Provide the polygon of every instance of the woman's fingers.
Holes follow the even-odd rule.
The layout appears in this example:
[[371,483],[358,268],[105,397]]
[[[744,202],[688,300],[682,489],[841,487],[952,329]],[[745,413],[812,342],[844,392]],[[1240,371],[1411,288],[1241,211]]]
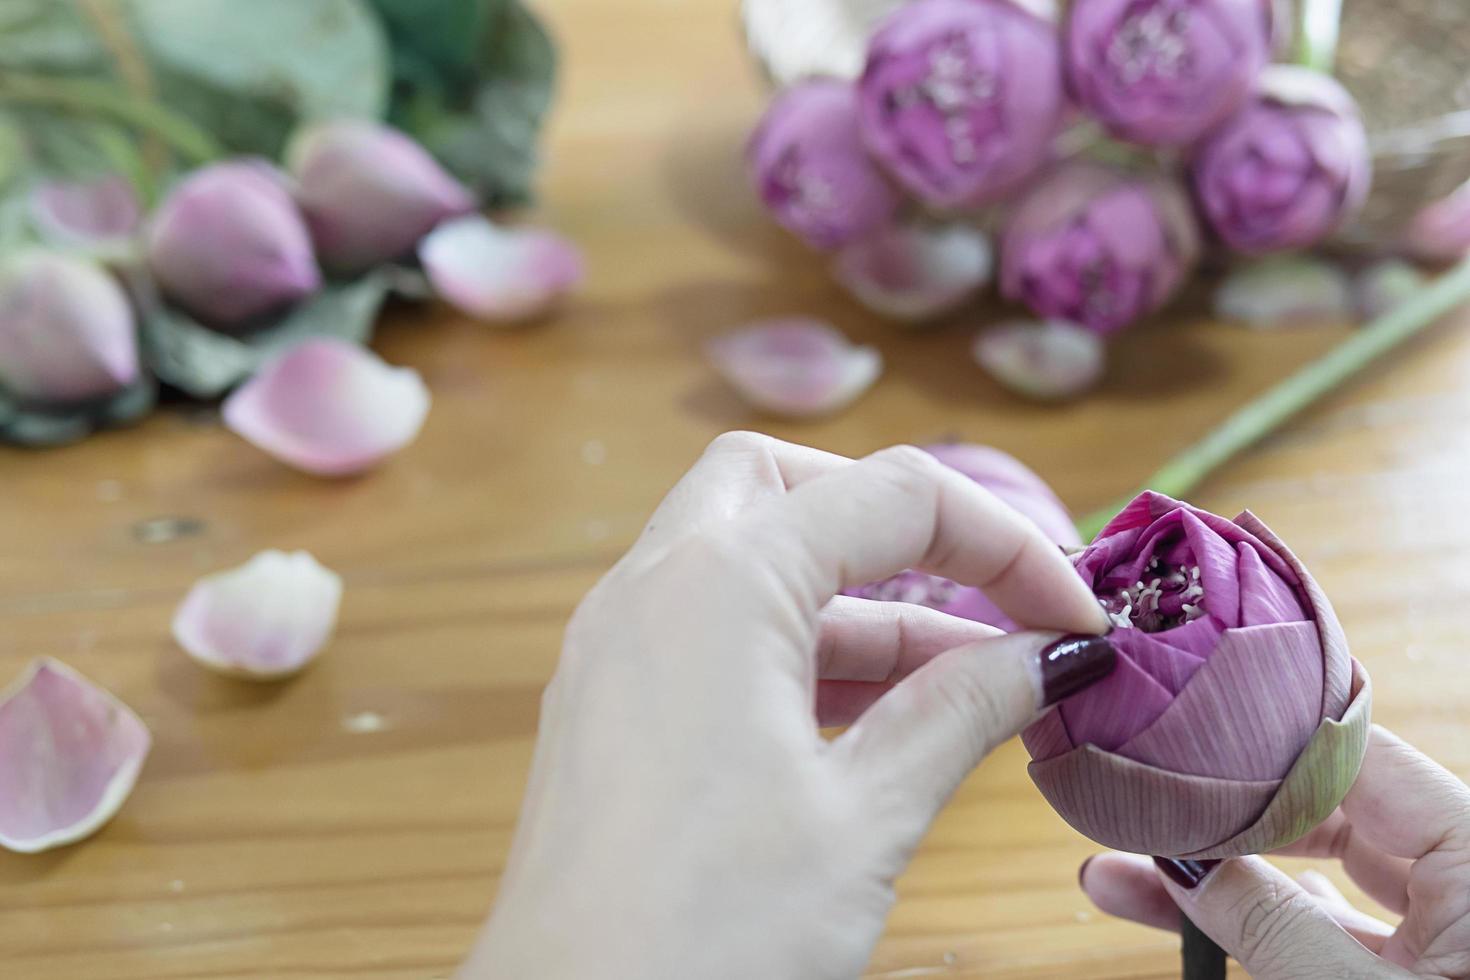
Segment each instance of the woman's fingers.
[[1354,828],[1342,811],[1338,810],[1331,817],[1300,840],[1275,853],[1338,860],[1355,883],[1377,902],[1393,913],[1403,915],[1407,913],[1409,900],[1407,890],[1412,861],[1385,852],[1370,844]]
[[759,542],[758,552],[788,585],[794,598],[815,612],[840,591],[914,567],[982,589],[1005,612],[1024,626],[1073,632],[1104,633],[1109,626],[1099,606],[1066,559],[1032,522],[968,479],[914,447],[894,447],[806,481],[781,498],[768,501],[748,512],[750,522],[739,529],[744,540]]
[[1227,860],[1191,887],[1186,887],[1187,876],[1162,875],[1161,882],[1182,911],[1258,980],[1335,980],[1346,976],[1407,977],[1411,975],[1381,960],[1346,932],[1320,903],[1292,879],[1260,857]]
[[1466,877],[1462,887],[1470,893],[1470,789],[1454,775],[1382,727],[1375,725],[1371,732],[1367,752],[1359,776],[1342,803],[1342,812],[1366,843],[1390,855],[1413,860],[1421,859],[1432,851],[1460,856],[1459,866]]
[[870,600],[836,595],[822,611],[820,636],[817,653],[817,676],[823,680],[832,680],[892,683],[903,678],[944,651],[1003,634],[999,628],[959,618],[913,603]]
[[1298,875],[1296,880],[1351,936],[1374,953],[1380,953],[1387,941],[1395,932],[1394,927],[1354,907],[1327,877],[1318,871],[1308,869]]

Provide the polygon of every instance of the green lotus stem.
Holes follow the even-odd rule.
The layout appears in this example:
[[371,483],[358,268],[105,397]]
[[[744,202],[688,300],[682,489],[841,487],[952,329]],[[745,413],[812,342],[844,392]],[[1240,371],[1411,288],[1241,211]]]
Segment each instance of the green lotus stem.
[[[1470,299],[1470,258],[1436,279],[1423,290],[1362,328],[1342,343],[1235,412],[1196,443],[1169,460],[1148,479],[1140,489],[1152,489],[1175,498],[1186,498],[1203,480],[1223,464],[1281,427],[1284,423]],[[1081,518],[1077,525],[1084,540],[1091,540],[1132,498]]]
[[1342,0],[1300,0],[1301,4],[1297,26],[1296,49],[1296,59],[1299,64],[1330,74],[1334,67],[1341,20]]
[[190,165],[200,165],[223,155],[223,149],[211,135],[188,119],[155,102],[120,91],[113,85],[89,81],[8,73],[0,75],[0,102],[46,106],[64,111],[106,116],[116,121],[157,136]]

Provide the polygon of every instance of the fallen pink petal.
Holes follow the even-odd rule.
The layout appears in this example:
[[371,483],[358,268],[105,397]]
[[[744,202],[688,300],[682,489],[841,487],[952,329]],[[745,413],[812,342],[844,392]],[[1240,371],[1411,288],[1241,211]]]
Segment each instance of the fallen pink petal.
[[116,814],[131,793],[151,746],[151,736],[141,719],[121,701],[68,666],[49,658],[34,661],[25,674],[0,696],[0,846],[21,853],[34,853],[70,844],[94,834]]
[[418,255],[431,285],[442,298],[469,316],[491,322],[517,322],[544,314],[580,284],[585,273],[581,252],[565,239],[545,229],[502,227],[477,214],[444,221],[419,243]]
[[57,246],[100,247],[124,241],[137,232],[142,216],[141,204],[131,183],[120,175],[108,175],[88,180],[56,180],[43,182],[33,189],[30,196],[31,218],[44,240]]
[[1353,319],[1355,311],[1353,284],[1347,273],[1336,263],[1310,256],[1284,255],[1243,263],[1234,267],[1215,291],[1214,312],[1220,319],[1259,329],[1315,323],[1334,323]]
[[207,576],[195,584],[177,610],[172,625],[174,639],[197,663],[221,673],[257,680],[276,680],[296,674],[315,658],[333,632],[342,594],[342,580],[308,553],[270,550],[260,553],[242,566]]
[[303,342],[278,356],[225,400],[222,410],[224,422],[231,430],[279,460],[307,472],[322,476],[345,476],[368,470],[411,443],[418,435],[430,407],[430,394],[416,370],[390,366],[369,350],[339,339],[319,338]]
[[870,310],[895,320],[918,321],[949,313],[974,296],[989,280],[992,267],[992,252],[987,236],[976,228],[959,224],[943,226],[896,226],[841,250],[833,260],[833,274],[848,291]]
[[774,414],[795,417],[812,417],[830,414],[851,404],[877,380],[883,368],[882,356],[876,349],[852,344],[843,334],[824,322],[800,317],[759,322],[713,340],[706,350],[715,369],[752,406]]
[[1063,320],[1009,321],[986,329],[975,340],[972,350],[976,362],[995,380],[1013,392],[1035,400],[1056,401],[1077,397],[1094,387],[1102,378],[1106,363],[1106,346],[1102,337],[1091,330]]

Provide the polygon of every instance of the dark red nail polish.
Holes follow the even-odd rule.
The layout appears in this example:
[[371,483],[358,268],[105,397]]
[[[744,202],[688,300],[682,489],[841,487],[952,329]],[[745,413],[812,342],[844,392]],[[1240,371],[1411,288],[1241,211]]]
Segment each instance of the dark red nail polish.
[[1154,857],[1154,861],[1158,869],[1183,889],[1192,889],[1198,886],[1209,873],[1220,864],[1220,860],[1214,859],[1199,861],[1195,860]]
[[1110,641],[1102,636],[1077,634],[1065,637],[1044,649],[1040,655],[1044,705],[1052,705],[1082,690],[1109,675],[1116,665],[1116,653]]
[[1078,879],[1079,887],[1084,887],[1086,870],[1097,855],[1090,855],[1080,866],[1078,872]]

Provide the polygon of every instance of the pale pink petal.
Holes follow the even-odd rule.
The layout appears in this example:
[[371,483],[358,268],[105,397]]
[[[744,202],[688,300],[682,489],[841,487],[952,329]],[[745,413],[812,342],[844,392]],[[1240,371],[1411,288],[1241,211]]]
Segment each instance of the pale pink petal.
[[1283,779],[1318,726],[1324,662],[1314,623],[1296,622],[1226,630],[1215,653],[1197,670],[1177,698],[1158,719],[1116,750],[1119,754],[1162,769],[1194,775],[1240,780]]
[[131,182],[118,175],[111,175],[84,181],[48,180],[36,186],[30,194],[31,217],[42,236],[50,243],[61,246],[97,246],[111,244],[127,238],[136,232],[142,215],[140,203]]
[[467,215],[441,223],[419,243],[418,254],[429,281],[440,296],[466,314],[486,321],[507,322],[523,320],[542,314],[579,285],[583,277],[583,259],[575,245],[545,229],[499,227],[480,215]]
[[989,280],[992,264],[991,248],[985,235],[974,227],[959,224],[937,227],[918,225],[894,227],[840,250],[832,264],[834,276],[864,305],[880,315],[906,321],[922,320],[950,312],[976,294]]
[[1354,319],[1355,310],[1352,281],[1337,264],[1306,256],[1285,255],[1272,257],[1236,265],[1214,293],[1214,311],[1217,318],[1258,329],[1316,323],[1339,323]]
[[318,338],[304,341],[268,363],[223,403],[223,419],[229,428],[271,455],[304,471],[323,476],[346,475],[365,471],[412,442],[422,427],[431,400],[428,391],[416,370],[389,366],[370,351],[336,338]]
[[708,345],[707,353],[715,369],[753,406],[772,413],[796,417],[825,415],[847,406],[869,388],[882,372],[882,357],[875,348],[854,345],[838,331],[822,321],[798,318],[762,321],[716,339]]
[[151,745],[150,733],[139,717],[115,697],[70,668],[52,659],[35,660],[25,675],[0,696],[0,846],[22,853],[33,853],[68,844],[91,835],[115,815],[132,790]]
[[1096,385],[1101,378],[1105,367],[1105,343],[1094,331],[1063,321],[1049,320],[1039,322],[1013,321],[999,324],[981,333],[973,345],[973,357],[991,377],[1010,390],[1030,398],[1050,401],[1076,397]]
[[342,579],[305,551],[289,553],[268,549],[241,566],[207,576],[195,584],[177,610],[172,625],[174,638],[189,655],[206,667],[227,674],[261,680],[284,678],[300,671],[318,654],[333,630],[342,593]]

